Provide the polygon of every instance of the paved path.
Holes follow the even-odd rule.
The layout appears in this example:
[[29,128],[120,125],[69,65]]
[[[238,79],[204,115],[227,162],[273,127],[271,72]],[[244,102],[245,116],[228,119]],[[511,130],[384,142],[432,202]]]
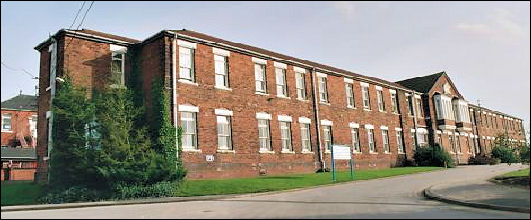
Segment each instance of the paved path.
[[298,191],[267,195],[241,196],[234,198],[209,201],[201,201],[155,204],[132,205],[49,210],[1,212],[1,218],[78,218],[524,218],[529,219],[531,215],[524,213],[490,210],[453,205],[431,200],[426,200],[421,194],[424,189],[430,186],[443,183],[480,180],[523,168],[522,165],[514,165],[478,166],[463,166],[453,169],[373,180],[363,181]]
[[506,186],[485,181],[478,181],[476,182],[468,182],[452,184],[443,184],[434,186],[430,188],[430,192],[437,194],[451,200],[499,206],[503,206],[529,209],[530,205],[530,191],[529,189]]

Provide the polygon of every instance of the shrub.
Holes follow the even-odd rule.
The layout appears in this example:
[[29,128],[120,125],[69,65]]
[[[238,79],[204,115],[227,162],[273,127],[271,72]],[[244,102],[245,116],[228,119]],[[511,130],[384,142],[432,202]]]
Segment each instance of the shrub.
[[96,201],[100,201],[109,198],[109,192],[87,188],[83,187],[75,186],[61,191],[53,191],[48,193],[39,199],[40,203],[58,204],[62,203],[79,202]]
[[520,159],[522,163],[526,163],[529,164],[530,162],[530,147],[527,143],[519,149]]
[[495,146],[492,150],[492,157],[495,158],[500,159],[502,163],[515,163],[519,162],[519,159],[516,154],[515,150],[512,149],[507,147],[498,145],[499,146]]
[[164,182],[159,182],[154,184],[145,186],[141,185],[120,185],[114,190],[116,191],[115,196],[116,199],[129,199],[133,198],[156,197],[165,197],[174,196],[177,191],[178,184],[174,182],[162,181]]
[[445,166],[445,164],[449,167],[453,167],[455,166],[454,161],[448,152],[444,151],[439,145],[434,145],[433,147],[429,146],[421,148],[416,149],[414,156],[414,159],[417,165],[422,166],[441,166],[441,167]]
[[475,165],[483,165],[488,164],[493,165],[498,164],[500,163],[500,159],[489,157],[485,155],[477,155],[474,157],[470,157],[468,163],[468,164]]

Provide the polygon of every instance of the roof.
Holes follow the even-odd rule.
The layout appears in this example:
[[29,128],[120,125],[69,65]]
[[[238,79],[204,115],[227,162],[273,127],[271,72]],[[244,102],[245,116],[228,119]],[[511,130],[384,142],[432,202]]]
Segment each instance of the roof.
[[521,120],[523,119],[507,114],[505,114],[505,113],[493,110],[480,106],[469,103],[468,105],[469,107],[476,108],[492,112],[496,114],[512,118],[520,120]]
[[36,150],[35,148],[22,148],[6,147],[2,147],[1,150],[1,159],[4,160],[12,159],[25,160],[33,160],[37,159]]
[[44,41],[40,43],[34,47],[35,50],[39,50],[43,47],[51,43],[52,38],[58,37],[62,35],[68,34],[70,36],[74,36],[82,38],[87,38],[92,40],[96,40],[105,42],[130,45],[128,44],[136,44],[141,42],[141,41],[134,39],[121,36],[101,32],[88,29],[75,30],[71,29],[61,29],[55,34]]
[[37,111],[37,100],[38,96],[20,94],[18,95],[5,101],[1,102],[1,107],[2,109],[21,110],[26,110]]
[[408,88],[424,93],[428,93],[438,79],[442,76],[446,74],[446,72],[440,72],[438,73],[437,73],[425,76],[411,78],[409,79],[398,81],[396,83],[400,84]]
[[141,41],[134,39],[116,35],[105,33],[88,29],[75,30],[67,29],[69,31],[79,32],[98,36],[112,39],[117,40],[124,41],[130,43],[140,43]]
[[178,34],[186,35],[192,37],[197,38],[216,43],[220,43],[235,47],[241,48],[247,50],[257,53],[263,54],[269,56],[275,57],[280,59],[293,61],[307,65],[316,67],[322,69],[347,75],[364,78],[375,81],[379,83],[386,84],[399,88],[406,90],[410,90],[409,89],[399,84],[381,79],[378,78],[361,75],[360,74],[345,70],[322,64],[307,60],[297,58],[278,53],[264,49],[256,47],[241,43],[237,43],[225,40],[208,35],[201,33],[185,29],[180,30],[169,30]]

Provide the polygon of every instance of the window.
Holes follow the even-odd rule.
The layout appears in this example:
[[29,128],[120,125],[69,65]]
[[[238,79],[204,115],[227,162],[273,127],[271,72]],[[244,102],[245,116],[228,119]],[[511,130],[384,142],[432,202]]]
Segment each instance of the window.
[[413,103],[411,95],[407,94],[406,97],[407,97],[408,107],[408,115],[412,116],[413,114]]
[[455,139],[453,135],[451,134],[447,135],[449,136],[449,141],[451,145],[451,151],[453,154],[456,150]]
[[355,107],[354,97],[353,90],[353,84],[350,83],[346,83],[345,86],[346,93],[347,107],[351,107],[351,108]]
[[185,149],[197,149],[197,134],[196,121],[197,117],[196,116],[196,112],[187,112],[183,111],[179,114],[181,114],[181,118],[182,138],[182,148]]
[[218,115],[217,118],[217,122],[218,142],[218,148],[221,150],[230,150],[232,149],[231,130],[231,117],[229,116],[224,116]]
[[398,149],[398,153],[405,153],[405,151],[403,143],[403,138],[402,134],[403,135],[401,130],[397,130],[396,133]]
[[327,88],[327,78],[325,77],[318,77],[319,83],[319,92],[320,102],[327,103],[328,103]]
[[392,109],[391,109],[393,113],[398,113],[398,106],[396,92],[391,92],[391,103]]
[[361,152],[360,146],[359,133],[359,128],[351,128],[352,141],[353,151],[357,153]]
[[88,148],[97,149],[101,149],[101,135],[99,132],[99,128],[100,124],[95,121],[92,121],[84,125],[85,131],[85,147]]
[[370,153],[377,152],[376,147],[374,141],[374,134],[373,129],[367,129],[368,138],[369,150]]
[[297,95],[298,99],[305,100],[306,100],[306,89],[304,73],[298,72],[295,73],[296,81],[296,87]]
[[362,85],[362,91],[363,105],[364,109],[368,109],[368,110],[372,109],[370,107],[369,88],[368,85]]
[[256,92],[265,93],[267,93],[266,73],[266,65],[262,64],[255,63],[254,66],[255,75],[256,85]]
[[288,90],[286,82],[286,70],[282,68],[275,68],[276,76],[277,92],[277,96],[286,97],[288,96]]
[[111,85],[123,86],[125,84],[124,73],[124,63],[125,53],[121,52],[114,52],[113,50],[112,54],[111,69],[111,76],[110,80]]
[[331,126],[323,125],[323,137],[324,141],[327,151],[330,151],[331,149],[332,139]]
[[301,127],[301,135],[302,151],[305,152],[309,152],[311,151],[310,132],[310,124],[306,123],[300,123]]
[[414,130],[411,132],[412,144],[413,148],[415,149],[417,145],[416,144],[416,132]]
[[192,82],[195,82],[194,64],[195,60],[194,58],[195,50],[191,48],[183,47],[179,47],[179,58],[180,78],[183,79],[188,80]]
[[281,140],[282,142],[282,151],[293,151],[292,147],[291,138],[291,126],[290,128],[291,123],[290,122],[280,121]]
[[383,91],[381,90],[377,90],[377,94],[378,104],[379,111],[385,111],[385,103],[383,97]]
[[467,138],[468,153],[469,152],[474,151],[474,147],[473,143],[474,141],[472,137],[471,138],[471,134],[470,137]]
[[259,147],[261,151],[271,151],[270,138],[269,120],[265,119],[258,119],[258,127],[259,143]]
[[382,130],[382,136],[384,152],[387,153],[389,153],[389,145],[388,130]]
[[417,117],[423,117],[422,102],[420,97],[415,97],[416,105],[416,113]]
[[12,131],[12,126],[11,122],[12,114],[10,113],[4,113],[6,114],[2,114],[2,131]]
[[215,54],[214,53],[215,69],[215,86],[218,87],[225,88],[229,88],[229,72],[228,57]]
[[442,139],[442,133],[438,133],[437,136],[437,142],[441,148],[442,146],[443,148]]
[[29,122],[30,122],[29,126],[30,128],[31,136],[37,138],[37,124],[38,120],[37,115],[33,115],[30,120]]

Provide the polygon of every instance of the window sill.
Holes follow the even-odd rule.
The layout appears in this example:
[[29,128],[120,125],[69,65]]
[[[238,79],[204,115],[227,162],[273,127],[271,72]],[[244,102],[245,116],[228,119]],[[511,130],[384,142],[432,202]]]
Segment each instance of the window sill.
[[275,152],[274,151],[264,150],[260,150],[259,153],[262,154],[274,154]]
[[278,98],[287,99],[292,99],[289,97],[281,95],[277,95]]
[[269,94],[267,93],[259,92],[255,92],[256,95],[269,96]]
[[1,130],[2,133],[13,133],[13,131],[11,130]]
[[371,109],[363,108],[364,111],[373,111]]
[[354,151],[353,154],[360,155],[363,153],[361,152]]
[[396,112],[392,112],[392,114],[399,115],[400,115],[400,114]]
[[398,152],[398,154],[402,155],[406,155],[405,154],[404,152]]
[[127,87],[125,85],[111,84],[109,87],[113,89],[124,89]]
[[320,101],[319,104],[327,105],[329,106],[332,105],[328,102],[324,102]]
[[352,106],[348,106],[347,104],[346,108],[351,109],[356,109],[356,107]]
[[297,98],[297,100],[304,102],[310,102],[308,101],[310,100],[306,99]]
[[325,150],[325,153],[331,153],[331,151],[329,150]]
[[380,154],[377,152],[369,152],[369,154]]
[[302,154],[316,154],[314,152],[310,151],[306,151],[308,150],[304,151],[301,151]]
[[235,150],[227,150],[223,149],[219,149],[215,152],[220,153],[235,153]]
[[179,79],[178,82],[185,84],[191,85],[198,86],[198,83],[190,81],[190,80],[183,79]]
[[202,153],[202,150],[200,149],[187,149],[183,148],[182,151],[183,152],[199,153]]
[[379,110],[379,112],[383,113],[387,113],[387,111]]
[[391,154],[393,153],[389,152],[384,152],[384,154],[392,155]]
[[232,91],[232,88],[222,87],[218,86],[214,86],[214,88],[222,90],[231,91]]
[[47,91],[51,90],[51,86],[47,87],[45,91]]
[[291,154],[295,154],[295,152],[294,151],[286,150],[282,150],[281,153]]

